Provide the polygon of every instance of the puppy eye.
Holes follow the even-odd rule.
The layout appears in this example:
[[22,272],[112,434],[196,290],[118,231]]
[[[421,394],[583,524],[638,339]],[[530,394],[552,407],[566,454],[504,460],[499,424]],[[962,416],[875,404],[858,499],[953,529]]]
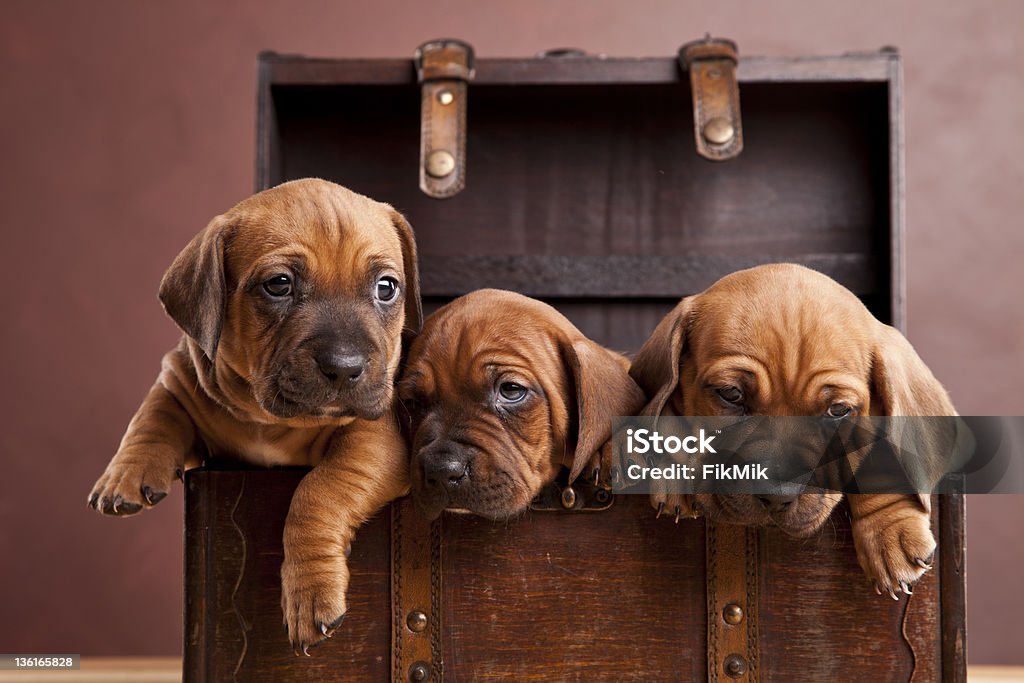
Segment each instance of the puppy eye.
[[498,394],[503,401],[509,403],[517,403],[522,401],[526,396],[528,391],[524,386],[511,382],[502,382],[498,388]]
[[292,292],[292,282],[289,276],[281,274],[273,277],[267,280],[263,283],[263,287],[266,292],[272,296],[277,297],[289,296]]
[[838,418],[842,418],[848,416],[853,410],[851,406],[841,403],[834,403],[828,408],[827,414],[829,417]]
[[374,292],[374,296],[377,301],[383,303],[390,303],[396,299],[399,290],[397,281],[394,277],[388,276],[383,276],[376,281]]
[[743,399],[743,393],[739,388],[734,386],[727,386],[716,389],[717,395],[725,402],[731,404],[737,404]]

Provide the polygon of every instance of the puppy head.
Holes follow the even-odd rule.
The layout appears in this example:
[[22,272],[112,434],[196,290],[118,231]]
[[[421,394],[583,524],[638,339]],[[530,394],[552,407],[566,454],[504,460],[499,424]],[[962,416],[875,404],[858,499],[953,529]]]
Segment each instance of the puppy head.
[[230,407],[257,421],[300,426],[380,417],[390,403],[394,378],[400,357],[403,330],[418,330],[421,320],[414,239],[410,226],[394,209],[324,180],[306,179],[283,184],[252,196],[211,221],[176,258],[161,282],[160,298],[168,314],[188,336],[194,357],[208,372],[199,371],[205,382],[211,379]]
[[[795,265],[773,263],[727,275],[703,293],[684,299],[662,322],[638,354],[630,373],[651,399],[644,413],[702,416],[776,415],[827,417],[836,420],[859,415],[954,415],[946,393],[903,336],[875,319],[854,294],[823,274]],[[838,492],[787,497],[698,495],[696,502],[710,514],[717,514],[736,522],[752,524],[773,522],[793,534],[807,534],[819,529],[842,496]],[[785,457],[818,462],[820,443],[795,444]]]
[[495,290],[480,290],[449,303],[429,318],[411,348],[406,369],[399,385],[399,397],[409,413],[412,436],[412,483],[414,493],[427,512],[436,514],[446,507],[465,509],[495,520],[523,512],[544,485],[554,479],[563,463],[570,466],[570,482],[611,435],[611,417],[630,414],[643,403],[642,394],[628,376],[624,359],[588,340],[551,306],[518,294]]

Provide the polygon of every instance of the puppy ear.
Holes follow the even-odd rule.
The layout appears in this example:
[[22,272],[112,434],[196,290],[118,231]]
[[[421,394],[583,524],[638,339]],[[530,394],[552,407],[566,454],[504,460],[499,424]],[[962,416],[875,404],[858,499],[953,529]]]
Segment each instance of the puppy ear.
[[696,299],[696,295],[683,299],[659,324],[637,354],[628,373],[644,392],[649,401],[643,411],[645,415],[659,416],[668,400],[678,386],[681,359],[686,343],[687,330]]
[[570,374],[574,384],[578,430],[570,471],[569,482],[574,481],[592,456],[612,437],[612,417],[634,415],[643,405],[645,399],[641,390],[631,379],[627,371],[627,362],[616,354],[587,339],[581,339],[566,346],[565,355]]
[[[890,326],[878,323],[877,340],[872,353],[871,392],[871,414],[889,416],[953,416],[957,414],[947,393],[904,336]],[[923,467],[928,473],[923,475],[932,485],[942,476],[945,462],[943,456],[953,442],[955,434],[944,433],[954,428],[953,421],[938,421],[913,428],[905,428],[895,438],[911,445],[927,462],[904,463],[905,467]],[[920,492],[917,497],[923,509],[930,512],[930,495]]]
[[226,288],[224,270],[224,234],[229,221],[223,216],[217,216],[178,254],[160,283],[159,298],[167,313],[186,334],[196,341],[210,360],[214,359],[221,333],[226,305]]
[[420,332],[423,319],[418,273],[418,262],[416,244],[413,229],[406,219],[399,213],[392,208],[391,218],[401,242],[403,258],[403,266],[406,290],[405,295],[405,329],[414,336]]
[[892,327],[879,323],[878,337],[872,356],[872,403],[880,400],[880,414],[891,416],[952,416],[956,414],[947,393],[904,336]]

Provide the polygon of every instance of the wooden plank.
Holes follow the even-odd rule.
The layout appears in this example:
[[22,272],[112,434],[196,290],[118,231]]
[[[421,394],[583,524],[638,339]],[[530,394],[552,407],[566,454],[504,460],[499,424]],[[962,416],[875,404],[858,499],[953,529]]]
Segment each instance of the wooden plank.
[[905,181],[902,82],[902,67],[898,53],[890,52],[888,64],[889,172],[889,209],[891,316],[890,324],[905,333],[906,317],[905,239]]
[[[630,59],[589,56],[576,58],[521,59],[511,58],[477,59],[473,85],[594,84],[626,83],[636,85],[684,82],[676,59],[671,57]],[[411,85],[417,82],[412,59],[312,59],[299,56],[264,53],[259,60],[268,67],[270,85]],[[738,67],[738,78],[741,83],[831,81],[883,82],[889,79],[889,53],[878,52],[816,57],[742,57]]]
[[831,276],[861,296],[876,294],[878,280],[872,255],[857,253],[830,254],[741,256],[715,255],[673,256],[620,255],[602,256],[541,255],[465,256],[432,256],[420,265],[422,296],[453,297],[481,288],[507,289],[538,297],[601,298],[663,298],[676,299],[705,289],[727,273],[761,264],[782,261],[802,264]]
[[967,676],[966,589],[965,545],[966,541],[965,510],[966,497],[962,494],[939,495],[939,531],[938,546],[940,583],[942,587],[941,603],[942,637],[941,649],[942,655],[943,679],[944,683],[964,683]]

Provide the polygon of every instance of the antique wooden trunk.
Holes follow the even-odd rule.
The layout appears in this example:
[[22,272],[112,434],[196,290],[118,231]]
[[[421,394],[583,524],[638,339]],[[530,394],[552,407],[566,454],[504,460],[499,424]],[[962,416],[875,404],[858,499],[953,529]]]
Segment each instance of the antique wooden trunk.
[[[818,58],[741,58],[735,69],[740,99],[705,91],[731,79],[731,59],[612,59],[567,52],[526,59],[483,59],[433,71],[413,59],[335,60],[264,54],[260,60],[257,190],[297,177],[321,176],[398,207],[415,227],[419,246],[425,309],[482,286],[512,289],[550,301],[596,341],[634,352],[674,302],[736,269],[777,260],[802,263],[831,275],[857,293],[880,319],[903,325],[903,186],[899,56],[888,48],[880,52]],[[794,540],[772,529],[749,530],[693,520],[656,519],[646,499],[625,495],[597,505],[583,490],[581,510],[536,510],[503,524],[451,513],[430,526],[406,503],[396,503],[360,531],[353,549],[349,615],[337,635],[306,658],[292,655],[280,617],[278,575],[282,529],[291,493],[304,472],[207,468],[187,473],[185,674],[188,681],[478,681],[488,679],[578,681],[964,681],[965,665],[963,499],[938,496],[933,521],[939,545],[935,566],[908,600],[877,596],[856,562],[845,508],[814,539]]]

